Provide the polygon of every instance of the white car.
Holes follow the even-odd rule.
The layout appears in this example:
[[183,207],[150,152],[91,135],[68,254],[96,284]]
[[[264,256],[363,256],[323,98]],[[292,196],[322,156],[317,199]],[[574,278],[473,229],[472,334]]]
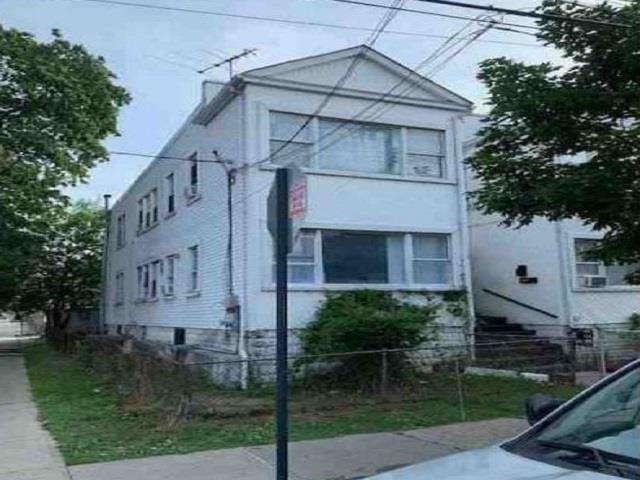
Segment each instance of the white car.
[[535,395],[527,401],[527,418],[532,427],[517,437],[500,445],[453,455],[388,472],[368,478],[371,480],[603,480],[617,478],[640,479],[640,361],[638,359],[566,402],[543,395]]

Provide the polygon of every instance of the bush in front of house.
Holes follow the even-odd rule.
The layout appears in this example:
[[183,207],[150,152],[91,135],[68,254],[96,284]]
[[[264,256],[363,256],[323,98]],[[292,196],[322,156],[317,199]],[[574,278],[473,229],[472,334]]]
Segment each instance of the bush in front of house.
[[405,352],[373,353],[347,354],[351,352],[374,351],[416,348],[425,341],[436,339],[435,320],[439,306],[411,304],[398,299],[390,292],[367,290],[359,290],[330,295],[318,310],[314,319],[299,333],[305,356],[298,364],[315,373],[315,377],[331,380],[342,387],[369,388],[379,388],[384,377],[390,385],[404,380],[411,370],[407,365],[410,356]]

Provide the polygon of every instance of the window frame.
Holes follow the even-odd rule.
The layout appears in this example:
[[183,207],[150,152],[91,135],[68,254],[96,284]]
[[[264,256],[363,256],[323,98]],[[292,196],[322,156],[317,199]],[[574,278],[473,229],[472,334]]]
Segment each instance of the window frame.
[[[570,260],[571,284],[573,291],[584,292],[590,292],[595,293],[600,292],[623,291],[640,291],[640,285],[626,284],[610,284],[606,265],[601,260],[590,262],[578,262],[578,250],[576,246],[577,241],[584,240],[597,242],[602,240],[602,236],[595,235],[587,233],[577,233],[569,235],[568,240],[568,246],[570,253]],[[598,272],[597,276],[602,276],[607,278],[607,285],[600,287],[587,287],[580,284],[579,278],[586,275],[579,275],[577,267],[578,263],[583,264],[598,264]]]
[[188,156],[187,184],[186,188],[187,198],[191,199],[198,196],[200,193],[200,181],[201,173],[200,169],[199,152],[195,151]]
[[[399,130],[399,160],[398,173],[379,173],[360,170],[341,170],[322,168],[320,164],[319,146],[320,130],[319,125],[321,120],[344,122],[349,121],[349,119],[326,116],[314,116],[306,128],[310,131],[311,158],[309,166],[302,166],[301,168],[321,173],[350,176],[354,176],[408,180],[426,182],[449,183],[455,181],[453,177],[454,171],[450,164],[451,152],[453,148],[450,141],[450,130],[446,127],[438,127],[410,126],[379,122],[353,122],[359,125],[369,125]],[[443,153],[438,155],[410,151],[408,145],[408,134],[409,130],[437,132],[441,135]],[[408,170],[408,158],[410,154],[430,156],[435,156],[441,159],[442,176],[409,175]],[[271,126],[271,114],[287,114],[308,117],[312,115],[296,112],[286,111],[276,108],[267,110],[267,124],[266,147],[269,156],[271,153],[270,144],[272,140],[279,141],[288,140],[273,137]],[[271,161],[268,165],[262,166],[268,168],[275,168],[282,165]],[[293,143],[301,143],[308,144],[308,142],[301,142],[297,139]]]
[[195,244],[187,248],[188,254],[189,266],[188,270],[187,285],[188,287],[187,292],[191,294],[199,292],[200,286],[200,272],[201,252],[198,244]]
[[[452,249],[452,235],[437,233],[413,233],[409,234],[410,239],[410,245],[409,252],[404,253],[408,257],[408,262],[411,262],[410,271],[411,279],[410,283],[413,285],[449,285],[455,283],[454,274],[453,254]],[[416,273],[415,264],[422,261],[423,262],[439,262],[449,264],[449,272],[451,277],[451,283],[421,283],[416,280]],[[445,238],[447,254],[446,258],[430,257],[417,257],[415,251],[414,242],[415,244],[415,238],[421,236],[439,236]]]
[[176,211],[176,191],[175,172],[172,172],[165,176],[165,195],[166,205],[165,203],[166,211],[166,215],[173,215]]
[[116,248],[123,248],[126,244],[126,211],[117,216],[116,221]]
[[115,287],[114,304],[117,306],[122,306],[125,302],[125,276],[124,271],[121,270],[116,273],[115,278]]
[[[172,254],[165,257],[163,272],[163,281],[162,292],[165,297],[171,297],[175,296],[176,292],[176,280],[178,273],[178,254]],[[169,274],[170,269],[172,271],[172,275],[170,277]],[[171,282],[167,282],[169,278],[171,278]]]
[[[420,290],[443,291],[454,290],[462,288],[459,268],[455,260],[460,256],[457,247],[457,234],[455,230],[447,231],[408,231],[386,230],[366,228],[339,228],[328,225],[320,227],[313,227],[302,230],[308,232],[313,232],[314,238],[314,275],[312,283],[289,283],[290,288],[302,290],[351,290],[361,288],[367,288],[387,290]],[[395,235],[404,237],[403,250],[403,281],[399,283],[326,283],[324,273],[324,261],[322,237],[322,232],[327,230],[360,233],[370,233],[388,236]],[[448,259],[437,259],[449,263],[450,283],[442,284],[431,284],[415,283],[414,278],[413,235],[440,235],[447,238]],[[275,283],[273,249],[273,241],[268,233],[265,237],[267,242],[267,253],[266,261],[264,290],[273,290]]]

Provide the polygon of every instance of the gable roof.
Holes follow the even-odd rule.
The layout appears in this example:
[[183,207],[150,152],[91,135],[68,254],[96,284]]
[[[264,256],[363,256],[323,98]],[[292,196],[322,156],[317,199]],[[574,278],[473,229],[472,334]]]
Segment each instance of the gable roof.
[[243,72],[240,76],[248,82],[267,79],[283,81],[294,84],[298,83],[333,87],[356,56],[361,55],[359,66],[347,81],[341,90],[364,91],[379,93],[388,93],[394,86],[398,85],[388,98],[401,97],[432,101],[468,109],[472,108],[472,102],[374,49],[363,44],[341,50],[292,60]]
[[[364,45],[357,46],[322,54],[291,60],[247,71],[235,76],[218,93],[213,99],[202,105],[193,121],[199,124],[206,124],[218,113],[248,84],[265,85],[327,94],[331,92],[341,96],[350,96],[378,101],[384,96],[384,101],[455,110],[465,113],[469,113],[473,105],[471,101],[455,93],[374,49]],[[347,70],[357,55],[360,55],[359,63],[342,87],[334,91],[334,87]]]

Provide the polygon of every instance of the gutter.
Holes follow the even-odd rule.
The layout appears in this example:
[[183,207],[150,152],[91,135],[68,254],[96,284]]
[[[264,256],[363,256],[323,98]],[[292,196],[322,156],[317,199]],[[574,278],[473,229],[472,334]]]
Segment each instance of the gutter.
[[[237,348],[238,354],[241,360],[240,384],[242,389],[246,389],[248,385],[249,372],[248,353],[246,347],[246,320],[248,316],[249,295],[248,288],[248,283],[249,273],[248,266],[249,254],[248,256],[247,234],[249,226],[248,213],[248,189],[249,169],[243,168],[238,171],[242,176],[242,197],[244,201],[242,203],[242,233],[241,237],[242,245],[241,249],[243,257],[243,272],[242,274],[244,279],[242,287],[242,309],[238,319],[238,343]],[[247,98],[245,93],[240,98],[241,104],[239,116],[239,161],[244,165],[248,162],[247,157],[247,153],[249,149],[248,143],[249,121],[247,111]]]
[[462,147],[463,143],[460,137],[461,133],[460,123],[463,121],[464,116],[457,116],[452,121],[454,144],[454,153],[456,162],[457,174],[457,180],[459,199],[458,203],[459,207],[459,229],[460,231],[462,255],[464,282],[467,289],[467,305],[469,318],[468,333],[472,346],[475,339],[474,335],[476,319],[475,318],[475,306],[472,292],[471,257],[470,227],[469,222],[467,197],[468,191],[468,180],[464,163],[464,152]]

